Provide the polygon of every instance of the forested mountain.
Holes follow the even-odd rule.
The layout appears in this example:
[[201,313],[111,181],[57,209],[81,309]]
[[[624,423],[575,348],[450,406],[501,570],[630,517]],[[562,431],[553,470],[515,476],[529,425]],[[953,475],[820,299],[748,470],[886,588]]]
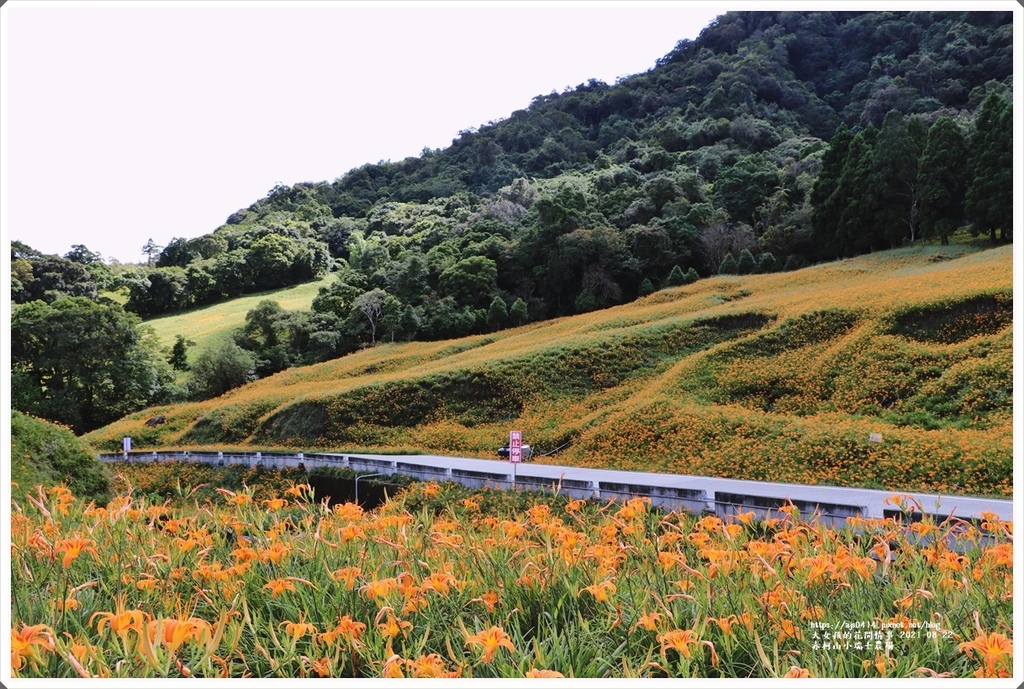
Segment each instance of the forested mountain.
[[1012,196],[1012,12],[728,12],[691,40],[684,40],[646,72],[609,84],[593,80],[562,92],[542,95],[504,119],[461,132],[450,147],[400,161],[363,165],[334,180],[279,186],[202,238],[173,238],[164,248],[149,244],[151,263],[111,276],[83,245],[64,258],[33,256],[29,247],[16,247],[13,268],[15,302],[95,295],[100,287],[118,288],[127,294],[126,308],[145,317],[311,279],[334,269],[339,277],[305,312],[285,312],[271,302],[252,312],[236,344],[250,354],[256,375],[341,355],[380,340],[449,338],[601,308],[713,274],[771,272],[952,234],[962,228],[996,242],[1011,240]]

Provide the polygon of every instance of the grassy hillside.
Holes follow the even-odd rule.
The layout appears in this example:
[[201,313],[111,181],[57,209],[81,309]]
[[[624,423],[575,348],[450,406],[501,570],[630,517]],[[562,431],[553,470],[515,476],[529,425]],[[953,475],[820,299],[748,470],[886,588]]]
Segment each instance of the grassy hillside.
[[319,288],[328,284],[336,278],[332,273],[322,279],[279,290],[250,295],[224,302],[146,321],[155,331],[162,345],[170,347],[179,334],[197,344],[188,351],[193,354],[230,336],[231,332],[244,323],[246,314],[261,301],[268,299],[278,302],[284,310],[308,309],[317,295]]
[[[540,452],[571,440],[572,445],[549,462],[766,480],[1007,496],[1012,493],[1012,246],[980,251],[964,246],[932,246],[878,253],[783,274],[717,277],[662,291],[628,305],[488,335],[443,342],[383,345],[323,364],[283,372],[206,402],[168,406],[139,413],[85,436],[97,447],[116,451],[123,435],[133,436],[137,447],[226,445],[320,449],[439,452],[491,458],[510,428],[518,428]],[[150,428],[143,423],[156,414],[166,415],[166,423]]]
[[93,500],[102,506],[109,499],[110,479],[109,470],[96,459],[93,449],[66,428],[16,411],[12,411],[11,440],[11,497],[21,505],[27,506],[26,494],[37,497],[36,486],[41,485],[47,488],[62,484],[70,488],[73,494],[85,502]]

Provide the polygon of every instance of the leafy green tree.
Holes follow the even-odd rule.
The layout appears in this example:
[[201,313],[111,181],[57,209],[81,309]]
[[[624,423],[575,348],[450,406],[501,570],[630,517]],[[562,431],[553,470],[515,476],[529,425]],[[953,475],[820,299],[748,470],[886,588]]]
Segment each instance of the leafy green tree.
[[268,234],[256,240],[250,247],[245,259],[254,288],[268,289],[291,284],[290,272],[299,254],[299,246],[295,240],[278,234]]
[[965,216],[966,177],[962,166],[968,155],[966,141],[959,127],[951,118],[941,117],[929,129],[918,173],[918,183],[920,187],[921,211],[921,226],[923,236],[939,236],[943,245],[948,244],[950,234],[960,226]]
[[317,296],[312,300],[311,309],[316,313],[331,313],[341,319],[348,317],[352,310],[353,301],[364,291],[347,281],[355,276],[349,274],[339,274],[337,278],[329,284],[319,288]]
[[899,111],[891,110],[885,117],[874,147],[872,166],[869,180],[871,197],[874,205],[874,221],[879,227],[879,231],[891,247],[898,247],[904,238],[913,244],[918,235],[919,199],[918,173],[920,157],[923,151],[927,134],[919,117],[906,118]]
[[738,267],[735,259],[730,252],[728,253],[719,265],[718,273],[724,275],[733,275],[738,273]]
[[757,268],[756,272],[761,273],[769,273],[776,272],[779,268],[778,261],[772,253],[765,251],[757,257]]
[[151,237],[141,248],[141,253],[147,257],[147,264],[152,265],[155,257],[159,256],[162,249],[160,245],[156,244]]
[[686,277],[680,266],[676,265],[675,264],[666,279],[666,286],[678,286],[686,284]]
[[640,261],[640,270],[647,271],[659,272],[670,267],[676,258],[672,238],[667,227],[663,225],[634,225],[627,230],[626,234],[631,255]]
[[408,304],[419,305],[423,303],[424,297],[430,288],[428,262],[422,253],[409,252],[402,260],[397,276],[394,289],[397,297]]
[[193,261],[185,269],[185,273],[187,285],[187,290],[193,304],[198,305],[207,304],[217,299],[221,293],[215,276],[211,271],[213,263],[210,259]]
[[156,267],[178,266],[184,268],[188,266],[192,261],[199,257],[198,253],[190,246],[190,241],[186,238],[176,238],[171,238],[171,241],[162,249],[156,262]]
[[192,368],[188,386],[190,397],[195,400],[203,400],[219,396],[233,389],[256,379],[256,358],[254,354],[242,348],[232,340],[227,340],[221,344],[207,347],[198,354]]
[[487,319],[488,326],[493,330],[500,330],[508,320],[508,308],[504,300],[499,296],[495,296],[492,300],[488,310]]
[[874,147],[878,132],[872,126],[855,134],[850,144],[842,172],[835,192],[836,208],[840,210],[836,232],[840,253],[847,256],[855,255],[885,246],[885,241],[877,229],[871,197],[871,174],[874,157]]
[[646,296],[653,293],[655,291],[655,287],[652,281],[646,276],[641,283],[638,290],[638,294],[641,296]]
[[543,239],[546,241],[577,228],[584,224],[589,208],[589,202],[583,191],[571,184],[563,184],[552,194],[542,194],[533,205],[533,209],[537,214]]
[[754,212],[778,184],[778,174],[776,169],[763,154],[758,153],[745,156],[734,164],[720,171],[714,183],[715,194],[723,207],[727,210],[731,219],[736,222],[751,224],[755,222]]
[[477,325],[477,317],[473,309],[468,306],[460,306],[453,297],[447,296],[438,300],[429,302],[424,305],[424,313],[421,331],[426,339],[445,339],[462,337],[472,333]]
[[971,139],[967,170],[970,181],[966,194],[966,211],[971,221],[972,230],[977,233],[988,231],[992,242],[996,241],[996,230],[1000,230],[1002,240],[1009,241],[1012,237],[1013,203],[1013,167],[1012,106],[1010,101],[993,91],[982,103],[975,120],[975,132]]
[[528,307],[525,301],[521,298],[517,298],[510,307],[509,312],[509,317],[513,325],[518,326],[526,324],[529,319]]
[[417,309],[412,304],[406,304],[401,317],[400,324],[400,329],[404,339],[411,340],[415,338],[422,325],[422,319]]
[[622,233],[610,227],[601,226],[594,228],[583,228],[574,230],[559,237],[556,242],[557,250],[549,257],[549,286],[555,295],[571,294],[580,285],[597,300],[597,305],[602,307],[620,301],[622,290],[616,278],[622,274],[629,253]]
[[263,377],[284,369],[292,364],[289,355],[287,339],[279,334],[279,320],[285,312],[277,301],[270,300],[262,300],[252,309],[247,312],[243,326],[236,332],[235,341],[241,347],[253,353],[256,358],[255,372],[257,376]]
[[[39,300],[51,303],[61,298],[78,296],[95,299],[98,293],[97,286],[86,266],[77,262],[55,256],[43,256],[27,260],[29,270],[24,270],[23,258],[12,262],[12,275],[18,277],[22,287],[17,295],[12,294],[12,299],[17,303]],[[15,261],[20,265],[19,271],[14,271]]]
[[185,371],[189,369],[187,354],[188,347],[195,345],[195,342],[186,338],[182,335],[178,334],[175,338],[168,361],[175,370]]
[[133,281],[129,286],[129,297],[126,305],[127,309],[145,317],[183,309],[192,303],[186,271],[176,265],[168,268],[140,269],[145,271],[139,280]]
[[824,255],[835,256],[839,254],[838,237],[839,218],[845,205],[843,198],[838,192],[839,185],[853,135],[845,125],[841,125],[834,135],[822,159],[820,172],[811,190],[810,201],[812,206],[811,221],[812,232],[816,243]]
[[10,254],[12,261],[16,259],[21,259],[32,260],[42,258],[44,254],[41,252],[17,240],[11,240],[10,245]]
[[739,258],[736,262],[736,272],[741,275],[746,275],[754,273],[757,267],[757,262],[755,258],[747,248],[741,251]]
[[497,266],[494,260],[481,256],[473,256],[461,260],[440,274],[439,283],[442,292],[453,297],[461,304],[480,306],[489,302],[496,287],[497,279]]
[[405,305],[393,295],[387,294],[384,301],[382,311],[380,318],[380,330],[383,340],[394,342],[398,339],[404,339],[405,335],[403,328],[403,318]]
[[220,296],[225,297],[235,297],[256,290],[252,272],[247,263],[247,253],[244,249],[236,248],[217,255],[213,260],[210,272],[213,277]]
[[35,301],[14,308],[11,322],[11,406],[24,412],[65,424],[79,434],[94,429],[157,401],[174,376],[162,357],[154,335],[141,327],[139,318],[113,303],[98,303],[84,297],[65,297],[48,304]]
[[689,267],[684,276],[684,280],[683,284],[691,284],[699,280],[701,278],[693,266]]
[[376,288],[358,296],[353,302],[352,309],[353,314],[358,314],[365,318],[369,328],[371,344],[375,344],[378,325],[385,311],[385,304],[388,294],[383,290]]
[[83,244],[76,244],[71,246],[71,250],[64,255],[65,259],[87,266],[99,262],[103,262],[103,258],[101,254],[91,251]]
[[598,306],[596,296],[589,291],[590,290],[582,289],[574,300],[574,307],[577,313],[586,313],[595,310]]

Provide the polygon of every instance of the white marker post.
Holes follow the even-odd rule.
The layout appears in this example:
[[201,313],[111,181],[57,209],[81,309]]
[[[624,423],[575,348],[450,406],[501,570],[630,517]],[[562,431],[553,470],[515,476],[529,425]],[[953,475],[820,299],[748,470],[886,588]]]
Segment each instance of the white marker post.
[[123,437],[123,458],[126,462],[128,459],[128,453],[131,449],[132,445],[131,437]]
[[515,486],[516,476],[516,470],[517,464],[521,462],[522,456],[522,436],[521,431],[514,430],[510,431],[509,452],[509,460],[512,464],[513,470],[513,477],[512,482]]

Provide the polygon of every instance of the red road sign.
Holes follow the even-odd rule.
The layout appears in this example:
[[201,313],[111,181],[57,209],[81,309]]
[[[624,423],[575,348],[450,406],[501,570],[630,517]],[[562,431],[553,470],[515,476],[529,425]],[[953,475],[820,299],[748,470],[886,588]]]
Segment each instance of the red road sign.
[[509,454],[509,460],[513,463],[520,463],[522,456],[522,436],[521,431],[510,431]]

